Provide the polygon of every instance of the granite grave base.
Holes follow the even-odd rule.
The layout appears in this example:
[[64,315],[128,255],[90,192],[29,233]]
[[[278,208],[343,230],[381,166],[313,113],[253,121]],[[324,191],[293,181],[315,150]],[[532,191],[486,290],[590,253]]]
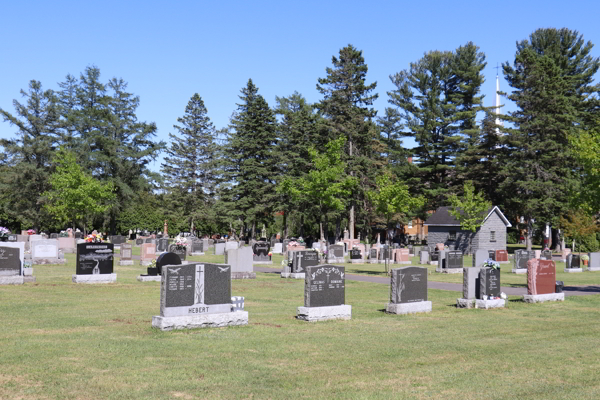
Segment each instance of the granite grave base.
[[378,260],[374,259],[370,259],[368,262],[368,263],[373,264],[377,264],[379,263]]
[[206,254],[203,252],[193,252],[189,254],[191,255],[189,256],[202,256]]
[[515,274],[527,274],[527,268],[515,268],[517,269],[512,269],[511,272]]
[[33,268],[23,268],[23,275],[26,276],[32,276],[33,274]]
[[404,315],[404,314],[425,313],[432,311],[432,301],[419,301],[421,302],[403,303],[386,303],[386,313]]
[[566,273],[578,273],[583,272],[583,269],[581,268],[565,268],[564,271]]
[[298,307],[297,312],[297,319],[312,322],[336,319],[351,320],[351,305],[339,305],[337,306],[315,307]]
[[256,279],[256,273],[254,272],[232,272],[231,275],[231,279]]
[[116,272],[111,274],[94,274],[78,275],[76,274],[72,275],[72,282],[75,283],[102,284],[107,283],[112,283],[116,282],[117,278]]
[[36,282],[36,278],[33,276],[23,276],[23,282],[26,283],[34,283]]
[[139,264],[139,265],[143,266],[147,266],[151,265],[152,261],[153,260],[144,261],[146,260],[141,260]]
[[447,274],[454,274],[463,273],[463,268],[444,268],[440,271],[436,269],[436,272],[439,272]]
[[178,316],[172,317],[152,316],[152,327],[165,331],[180,329],[215,328],[220,327],[248,325],[248,311],[233,311],[235,312],[215,313],[187,316]]
[[273,261],[254,261],[251,263],[255,264],[264,265],[272,265],[273,263]]
[[305,279],[305,273],[296,273],[286,272],[282,272],[281,274],[281,278],[300,279]]
[[134,265],[134,261],[132,260],[120,260],[119,263],[120,266],[123,266]]
[[342,263],[346,262],[345,261],[343,257],[339,257],[335,258],[328,258],[327,260],[327,264]]
[[592,272],[596,271],[600,271],[600,267],[587,267],[586,270]]
[[0,276],[0,285],[19,285],[24,283],[24,276],[18,275],[13,275],[11,276]]
[[548,293],[550,294],[528,295],[523,295],[523,301],[529,303],[538,303],[550,301],[564,301],[564,293]]
[[157,282],[161,282],[161,276],[159,275],[139,275],[137,278],[138,281],[143,282],[152,282],[156,281]]
[[394,264],[410,264],[413,262],[409,261],[395,261]]
[[362,264],[366,263],[366,261],[361,259],[351,259],[348,261],[352,264]]
[[504,299],[484,300],[477,299],[476,301],[475,299],[475,308],[482,309],[503,308],[505,307],[505,301]]
[[475,308],[475,303],[476,299],[470,299],[458,298],[457,301],[456,307],[459,308]]
[[34,260],[34,264],[43,265],[56,265],[65,264],[67,260],[63,258],[51,258],[47,259],[37,258]]
[[438,261],[430,261],[426,264],[430,265],[434,265],[436,266],[438,265]]

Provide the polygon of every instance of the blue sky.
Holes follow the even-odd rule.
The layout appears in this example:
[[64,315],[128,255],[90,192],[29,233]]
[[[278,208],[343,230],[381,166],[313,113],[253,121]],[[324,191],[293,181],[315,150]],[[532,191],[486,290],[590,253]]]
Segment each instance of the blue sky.
[[[298,90],[311,103],[322,99],[316,89],[317,79],[325,76],[325,68],[331,65],[331,57],[349,43],[361,50],[369,68],[368,83],[376,81],[380,97],[375,104],[380,116],[388,103],[387,91],[394,90],[388,76],[405,69],[429,50],[453,50],[471,40],[486,54],[488,65],[484,71],[486,80],[482,90],[486,105],[493,105],[496,64],[514,60],[516,41],[526,39],[535,29],[549,27],[576,29],[596,45],[592,55],[600,57],[600,28],[597,22],[600,6],[597,1],[512,1],[494,2],[458,1],[220,1],[216,2],[194,1],[5,1],[0,16],[0,35],[2,42],[0,61],[0,108],[14,113],[12,101],[20,98],[19,90],[26,89],[31,79],[40,80],[45,88],[56,89],[68,73],[78,76],[89,65],[100,67],[103,83],[114,77],[124,78],[130,92],[140,96],[139,120],[156,122],[158,129],[157,139],[168,141],[168,135],[192,95],[197,92],[204,100],[209,116],[217,128],[226,126],[235,107],[241,89],[250,77],[270,105],[275,106],[275,96],[287,96]],[[0,121],[0,137],[12,137],[17,129]],[[501,90],[509,90],[505,82],[501,81]],[[159,170],[158,161],[151,169]]]

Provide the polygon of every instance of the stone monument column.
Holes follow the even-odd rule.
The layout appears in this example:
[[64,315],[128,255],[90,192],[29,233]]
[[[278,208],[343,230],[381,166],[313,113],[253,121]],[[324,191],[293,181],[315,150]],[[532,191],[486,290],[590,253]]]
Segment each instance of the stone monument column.
[[164,235],[168,235],[168,227],[167,220],[165,220],[164,225]]

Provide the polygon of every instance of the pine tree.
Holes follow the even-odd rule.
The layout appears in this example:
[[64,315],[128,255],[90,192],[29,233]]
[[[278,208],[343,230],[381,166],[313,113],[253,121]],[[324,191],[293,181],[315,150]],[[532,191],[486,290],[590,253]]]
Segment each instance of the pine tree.
[[507,195],[511,209],[524,218],[527,225],[527,246],[530,250],[534,219],[558,225],[560,216],[566,215],[570,208],[569,193],[577,192],[580,183],[579,168],[568,140],[581,129],[587,129],[586,125],[598,104],[596,98],[599,88],[591,85],[594,74],[600,66],[600,61],[589,54],[593,45],[589,42],[585,43],[577,32],[566,29],[539,29],[530,35],[530,39],[518,43],[514,64],[503,63],[504,76],[514,91],[507,97],[516,103],[518,110],[504,117],[516,127],[506,129],[506,143],[511,155],[505,161],[503,174],[506,178],[501,185],[501,190]]
[[350,237],[354,240],[355,206],[365,199],[366,189],[374,185],[377,168],[381,166],[378,159],[381,152],[377,142],[377,129],[372,119],[376,117],[376,111],[372,106],[378,95],[370,93],[375,90],[377,83],[366,84],[366,76],[368,69],[361,51],[349,44],[340,50],[339,59],[333,55],[332,60],[333,67],[326,68],[327,77],[318,79],[317,90],[325,97],[316,106],[326,119],[327,125],[330,130],[330,140],[343,135],[347,141],[347,146],[346,150],[349,175],[357,177],[360,183],[360,189],[352,193],[348,220]]
[[246,227],[251,226],[250,237],[255,238],[257,224],[269,223],[272,217],[277,198],[275,187],[277,176],[278,157],[276,152],[277,138],[277,128],[274,114],[263,97],[258,94],[258,89],[249,78],[247,86],[242,89],[237,111],[231,119],[231,133],[224,150],[224,158],[226,162],[224,172],[226,180],[232,183],[228,191],[229,201],[231,205],[229,214],[232,220],[241,220]]
[[480,73],[485,66],[485,57],[473,43],[470,42],[454,51],[432,51],[427,53],[418,61],[410,64],[410,68],[390,77],[397,89],[388,93],[390,103],[401,109],[405,127],[405,136],[413,137],[418,145],[412,150],[416,158],[415,179],[421,182],[419,190],[428,201],[427,209],[435,209],[445,201],[445,194],[450,186],[456,185],[454,167],[456,157],[463,148],[462,137],[476,131],[476,112],[481,109],[482,98],[479,94],[483,78]]
[[188,221],[191,233],[195,231],[199,221],[208,222],[211,218],[211,206],[215,193],[216,146],[215,139],[215,128],[207,115],[207,111],[201,96],[196,93],[191,98],[186,107],[184,116],[176,119],[181,126],[173,125],[179,135],[169,134],[171,141],[170,147],[166,149],[167,155],[161,165],[167,190],[171,192],[175,205],[182,210]]
[[0,108],[3,120],[17,127],[16,139],[1,139],[0,144],[4,150],[4,155],[2,161],[2,174],[0,174],[0,198],[9,217],[19,221],[22,225],[33,228],[39,231],[47,217],[47,213],[43,207],[44,201],[43,193],[50,188],[49,179],[51,171],[51,160],[60,140],[60,116],[57,98],[52,90],[43,90],[40,81],[31,80],[29,84],[29,92],[21,90],[21,94],[25,99],[24,104],[14,99],[13,104],[16,111],[16,116]]

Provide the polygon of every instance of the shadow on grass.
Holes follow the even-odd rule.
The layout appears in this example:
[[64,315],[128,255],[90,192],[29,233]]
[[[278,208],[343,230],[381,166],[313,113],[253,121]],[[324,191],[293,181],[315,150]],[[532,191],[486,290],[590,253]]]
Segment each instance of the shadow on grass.
[[578,286],[580,287],[575,286],[571,286],[563,287],[563,292],[575,292],[575,291],[579,292],[596,293],[600,293],[600,286],[596,285],[592,285],[588,286]]
[[353,269],[349,271],[348,272],[348,273],[363,274],[371,275],[375,275],[385,277],[388,275],[383,271],[379,271],[365,270]]

